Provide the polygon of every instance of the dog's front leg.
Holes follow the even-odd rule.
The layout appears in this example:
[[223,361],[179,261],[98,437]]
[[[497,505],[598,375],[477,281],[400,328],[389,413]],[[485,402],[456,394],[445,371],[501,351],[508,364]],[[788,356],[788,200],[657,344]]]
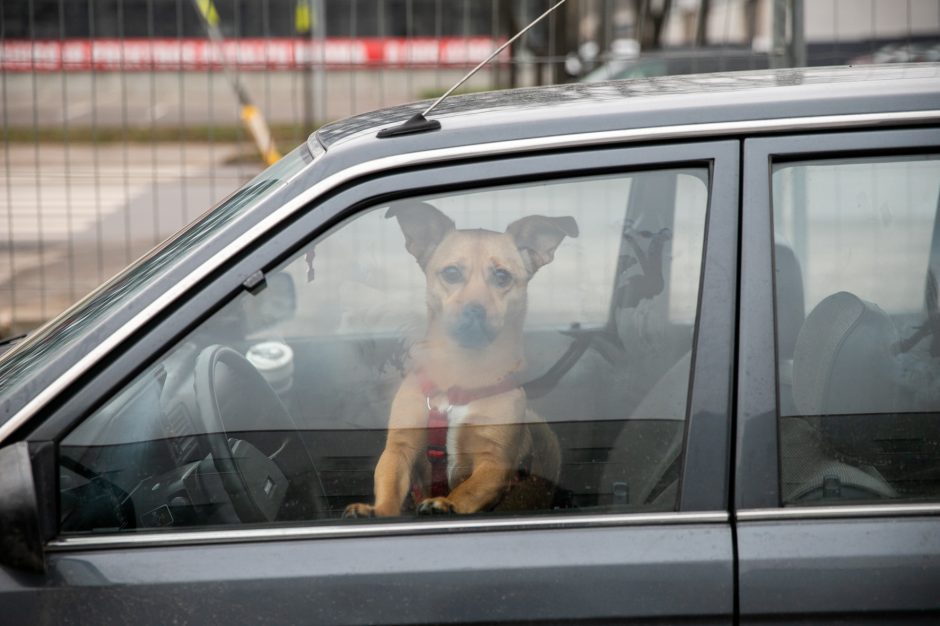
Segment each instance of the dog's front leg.
[[405,381],[393,400],[386,444],[375,470],[374,477],[375,505],[358,503],[347,505],[343,517],[396,516],[400,514],[402,504],[409,492],[416,461],[420,452],[426,445],[426,430],[427,412],[425,399],[417,383],[409,378]]
[[422,431],[409,429],[409,431],[393,430],[389,432],[387,445],[376,467],[374,478],[375,501],[374,514],[378,516],[394,516],[400,514],[402,504],[410,491],[413,471],[419,450],[424,448],[425,440]]
[[469,478],[462,483],[445,497],[436,497],[423,500],[418,506],[417,511],[419,515],[458,514],[469,514],[488,509],[501,499],[511,482],[513,471],[504,461],[484,461],[475,467]]
[[427,499],[419,504],[417,512],[426,515],[454,513],[459,514],[469,514],[489,509],[501,499],[509,488],[518,463],[516,458],[522,432],[518,425],[474,425],[464,424],[461,428],[457,438],[458,448],[455,452],[459,455],[457,465],[467,467],[470,474],[451,490],[447,496]]

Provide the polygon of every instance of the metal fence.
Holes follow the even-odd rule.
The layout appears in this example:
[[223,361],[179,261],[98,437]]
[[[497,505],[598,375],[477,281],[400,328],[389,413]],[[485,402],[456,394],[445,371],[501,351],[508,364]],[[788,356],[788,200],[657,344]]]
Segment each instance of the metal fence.
[[[468,69],[550,5],[549,0],[4,0],[0,5],[0,108],[3,144],[0,159],[0,337],[26,331],[59,312],[257,173],[269,158],[299,143],[322,122],[376,108],[439,95]],[[466,91],[645,74],[940,57],[940,0],[706,0],[571,0],[466,85]],[[256,111],[266,121],[268,136],[249,123]]]

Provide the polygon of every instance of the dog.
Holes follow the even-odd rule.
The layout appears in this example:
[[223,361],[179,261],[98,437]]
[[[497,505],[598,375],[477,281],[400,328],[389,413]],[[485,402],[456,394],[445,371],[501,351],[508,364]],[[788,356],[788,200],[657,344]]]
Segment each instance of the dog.
[[385,218],[396,218],[404,235],[407,250],[417,261],[426,276],[427,327],[425,336],[411,348],[411,366],[392,400],[386,445],[374,473],[374,504],[354,503],[346,507],[343,517],[399,516],[410,493],[418,515],[469,514],[492,509],[505,500],[514,509],[548,508],[560,470],[560,448],[556,437],[544,420],[527,407],[526,395],[518,378],[524,367],[523,333],[528,283],[539,268],[550,262],[564,237],[577,237],[578,225],[572,217],[527,216],[510,224],[504,233],[478,229],[456,229],[454,221],[424,201],[393,204]]

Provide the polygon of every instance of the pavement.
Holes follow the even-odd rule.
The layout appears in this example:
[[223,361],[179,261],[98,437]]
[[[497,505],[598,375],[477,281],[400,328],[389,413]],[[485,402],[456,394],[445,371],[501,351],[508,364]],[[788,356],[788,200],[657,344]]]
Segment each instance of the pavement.
[[[5,123],[14,128],[62,128],[66,127],[131,128],[239,125],[240,108],[231,85],[221,71],[206,72],[48,72],[0,74],[0,104],[5,110],[3,116]],[[403,69],[339,71],[334,69],[324,75],[323,98],[314,98],[311,82],[300,72],[242,72],[237,79],[271,124],[301,124],[312,128],[316,121],[339,119],[358,113],[424,98],[444,91],[468,69]],[[469,80],[463,89],[485,90],[496,88],[491,70],[484,70]]]
[[52,143],[6,143],[0,149],[0,337],[27,331],[62,311],[152,247],[210,208],[260,171],[262,164],[254,158],[252,144],[135,144],[67,145]]

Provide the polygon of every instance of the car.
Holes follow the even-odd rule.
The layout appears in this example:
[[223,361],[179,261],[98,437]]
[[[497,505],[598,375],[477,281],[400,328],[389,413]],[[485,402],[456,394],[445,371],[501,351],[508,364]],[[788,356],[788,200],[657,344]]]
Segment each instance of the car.
[[[0,608],[19,622],[269,623],[936,623],[940,618],[940,124],[940,64],[770,70],[555,86],[450,97],[421,123],[422,104],[390,108],[331,123],[187,227],[0,357]],[[393,399],[428,346],[445,298],[433,294],[471,284],[467,267],[490,267],[492,253],[479,250],[426,278],[429,251],[400,222],[404,206],[445,216],[417,219],[413,228],[468,230],[483,237],[513,236],[520,254],[541,264],[524,276],[494,266],[476,278],[480,302],[529,282],[513,391],[517,410],[540,415],[559,444],[560,468],[542,505],[519,498],[534,475],[522,465],[492,463],[508,482],[474,512],[430,515],[404,476],[397,508],[374,517],[349,516],[350,506],[372,503]],[[524,242],[514,234],[530,215],[566,226],[551,248]],[[495,414],[483,404],[451,399],[468,427]],[[422,385],[418,400],[430,413],[442,395]],[[420,435],[410,454],[428,459]],[[466,376],[490,376],[490,360]],[[517,425],[514,412],[493,423]],[[466,341],[464,357],[483,348]]]
[[930,62],[940,61],[940,42],[930,38],[926,38],[918,41],[899,42],[884,44],[875,51],[857,56],[847,62],[852,65],[859,64],[909,63],[925,61]]
[[581,82],[598,82],[618,79],[643,78],[671,75],[682,75],[696,73],[708,73],[765,69],[773,67],[772,55],[765,52],[757,52],[747,47],[739,46],[717,47],[676,47],[613,58],[592,70],[580,79]]

